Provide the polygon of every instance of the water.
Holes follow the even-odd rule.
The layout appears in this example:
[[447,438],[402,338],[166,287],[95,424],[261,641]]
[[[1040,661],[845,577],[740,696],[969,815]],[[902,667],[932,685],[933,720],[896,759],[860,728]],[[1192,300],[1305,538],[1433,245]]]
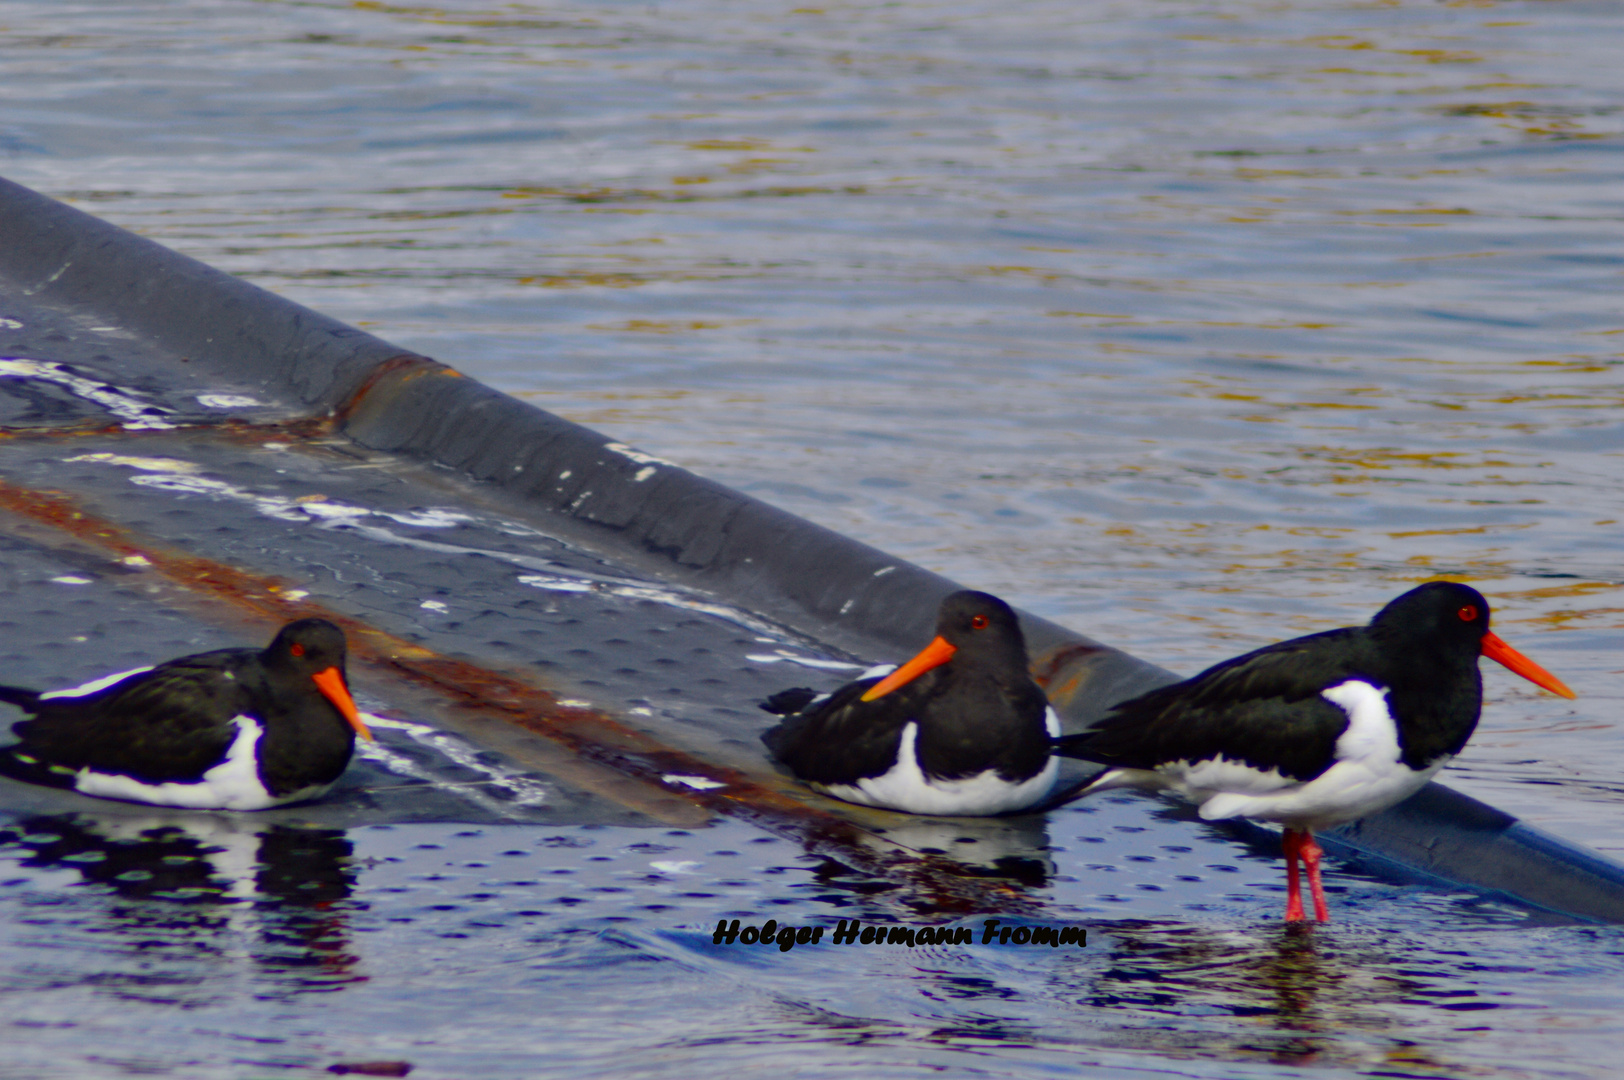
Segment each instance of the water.
[[[1050,912],[1088,930],[1086,948],[982,943],[986,917],[924,910],[861,876],[736,821],[701,830],[406,825],[340,830],[251,829],[243,819],[33,818],[0,829],[0,991],[9,1000],[6,1075],[41,1080],[92,1075],[271,1077],[338,1064],[405,1061],[428,1077],[791,1075],[1143,1076],[1482,1075],[1515,1061],[1511,1076],[1584,1076],[1575,1047],[1595,1050],[1620,1036],[1613,987],[1624,973],[1624,937],[1614,928],[1539,927],[1522,912],[1333,871],[1328,881],[1340,921],[1327,931],[1281,925],[1279,869],[1272,852],[1143,843],[1155,804],[1125,796],[1051,815],[1053,849],[1087,872],[1059,876],[1045,888]],[[835,944],[840,919],[870,925],[967,927],[970,945]],[[824,940],[792,947],[716,943],[715,925],[825,926]],[[1154,883],[1193,873],[1212,883],[1208,901],[1191,906]],[[1131,897],[1110,891],[1117,870],[1142,882]]]
[[[1614,4],[1467,2],[735,4],[10,3],[0,8],[0,172],[626,441],[1184,672],[1274,639],[1364,620],[1384,601],[1434,573],[1472,581],[1495,602],[1497,630],[1580,693],[1570,704],[1492,670],[1483,725],[1445,781],[1615,858],[1624,853],[1617,648],[1624,604],[1617,538],[1624,519],[1624,325],[1619,319],[1621,127]],[[1210,1075],[1280,1075],[1298,1068],[1595,1075],[1621,1002],[1611,932],[1423,921],[1394,908],[1327,944],[1341,966],[1302,982],[1359,996],[1426,963],[1440,992],[1471,988],[1517,1005],[1436,1024],[1442,1005],[1391,1012],[1417,1029],[1412,1050],[1349,1051],[1369,1017],[1331,1013],[1332,1051],[1240,1053],[1251,1032],[1292,1027],[1291,992],[1197,1021],[1147,1007],[1132,1023],[1016,964],[988,981],[1002,1009],[977,1036],[935,1014],[863,1009],[915,975],[866,970],[842,985],[879,1029],[817,1019],[830,969],[786,957],[791,1006],[713,1020],[660,998],[693,1025],[692,1042],[619,1041],[620,1058],[587,1061],[585,1027],[564,1026],[571,1064],[493,1060],[463,1072],[671,1070],[722,1045],[755,1047],[745,1068],[948,1070],[1036,1076],[1121,1050],[1120,1032],[1138,1024],[1204,1032],[1104,1066]],[[1262,909],[1167,916],[1143,947],[1165,959],[1186,930],[1268,970],[1298,970],[1294,950]],[[398,994],[375,1028],[410,1031],[411,978],[379,975],[360,992]],[[738,994],[720,961],[696,967],[675,997]],[[536,1011],[602,1008],[601,997],[522,984]],[[671,945],[653,930],[600,947],[658,967]],[[574,976],[623,1004],[630,974],[586,960]],[[1185,1003],[1199,981],[1173,960],[1151,967]],[[468,1017],[454,1008],[423,1027],[444,1046]],[[457,986],[436,954],[411,961]]]

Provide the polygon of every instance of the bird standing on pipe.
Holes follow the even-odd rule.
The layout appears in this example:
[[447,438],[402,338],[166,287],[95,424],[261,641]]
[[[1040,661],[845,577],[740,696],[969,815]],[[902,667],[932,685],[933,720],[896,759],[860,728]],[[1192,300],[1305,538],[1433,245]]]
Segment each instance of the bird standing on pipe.
[[1108,766],[1082,794],[1122,787],[1171,791],[1197,804],[1204,820],[1244,817],[1283,825],[1288,882],[1287,920],[1305,921],[1297,864],[1306,866],[1317,921],[1329,920],[1320,874],[1321,852],[1312,831],[1350,822],[1397,804],[1418,790],[1464,747],[1480,717],[1482,690],[1478,659],[1484,655],[1555,694],[1575,698],[1567,686],[1489,631],[1490,606],[1478,591],[1457,583],[1432,582],[1411,590],[1386,605],[1367,626],[1338,629],[1278,643],[1216,665],[1196,676],[1119,704],[1093,729],[1056,739],[1055,753]]

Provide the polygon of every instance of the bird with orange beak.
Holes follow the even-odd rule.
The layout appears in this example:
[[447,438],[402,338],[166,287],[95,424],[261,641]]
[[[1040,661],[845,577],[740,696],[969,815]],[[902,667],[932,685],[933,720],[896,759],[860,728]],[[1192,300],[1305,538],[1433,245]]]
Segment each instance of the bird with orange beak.
[[221,649],[102,677],[77,687],[45,692],[0,686],[0,700],[20,707],[30,716],[12,726],[21,741],[0,751],[0,772],[18,779],[72,789],[87,795],[174,807],[255,810],[316,798],[327,791],[348,765],[356,736],[372,739],[346,686],[346,641],[339,627],[318,618],[286,624],[266,649]]
[[1082,794],[1122,787],[1170,791],[1197,804],[1202,819],[1248,818],[1283,825],[1287,875],[1287,920],[1305,921],[1298,862],[1306,867],[1317,921],[1329,919],[1313,831],[1353,821],[1394,805],[1421,789],[1465,745],[1478,723],[1483,699],[1479,657],[1492,659],[1554,694],[1575,697],[1561,681],[1489,631],[1490,605],[1478,591],[1458,583],[1430,582],[1388,603],[1366,626],[1338,629],[1273,644],[1115,706],[1093,729],[1057,739],[1055,753],[1108,766]]
[[846,801],[921,814],[948,815],[993,815],[1026,809],[1049,795],[1059,768],[1050,751],[1050,739],[1059,733],[1059,722],[1029,672],[1025,642],[1014,610],[993,595],[968,590],[952,593],[940,604],[935,637],[917,656],[896,669],[880,668],[824,697],[805,687],[779,692],[761,706],[786,718],[761,737],[771,751],[792,773],[818,791]]

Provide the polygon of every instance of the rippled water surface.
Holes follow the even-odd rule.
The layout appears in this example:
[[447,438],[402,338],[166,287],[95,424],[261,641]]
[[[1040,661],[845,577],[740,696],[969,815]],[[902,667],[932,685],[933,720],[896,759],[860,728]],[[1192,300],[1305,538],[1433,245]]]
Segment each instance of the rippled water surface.
[[[703,0],[669,4],[51,3],[0,1],[0,172],[551,409],[1180,671],[1283,637],[1364,620],[1385,600],[1434,573],[1472,581],[1495,602],[1499,632],[1576,688],[1570,704],[1495,669],[1480,732],[1445,780],[1566,837],[1624,854],[1618,642],[1624,623],[1624,318],[1620,318],[1624,71],[1617,4],[1459,0],[797,4]],[[146,955],[103,927],[115,900],[31,871],[29,910],[109,960],[68,990],[26,942],[5,947],[42,981],[0,988],[39,1007],[28,1076],[57,1049],[83,1065],[66,1013],[89,1007],[113,1028],[214,1033],[192,1065],[153,1047],[162,1069],[205,1076],[328,1062],[333,1054],[434,1059],[437,1075],[684,1074],[712,1054],[740,1072],[1045,1075],[1082,1066],[1225,1076],[1317,1073],[1601,1075],[1624,1003],[1614,932],[1528,926],[1421,894],[1312,939],[1282,933],[1266,905],[1198,914],[1154,911],[1078,955],[1017,964],[1001,953],[776,955],[747,962],[695,936],[714,900],[614,927],[615,900],[561,911],[502,892],[496,925],[467,931],[462,910],[391,923],[405,896],[387,861],[356,871],[353,943],[369,981],[289,989],[236,943],[203,957],[162,896],[113,919],[166,927]],[[808,863],[755,881],[747,913],[790,898],[806,920],[836,916]],[[199,989],[127,989],[140,955],[183,959]],[[348,838],[364,858],[404,856],[399,832]],[[518,1046],[520,1015],[559,1036],[551,1056]],[[750,840],[697,833],[677,844],[687,858]],[[141,1069],[141,1036],[107,1068]]]
[[[8,1002],[6,1076],[41,1080],[91,1075],[282,1076],[347,1064],[406,1062],[428,1077],[633,1076],[1113,1076],[1482,1076],[1510,1063],[1518,1076],[1607,1075],[1584,1062],[1618,1040],[1617,984],[1624,975],[1624,937],[1614,928],[1540,927],[1523,912],[1333,872],[1328,880],[1339,920],[1330,930],[1283,927],[1276,854],[1233,844],[1223,849],[1143,843],[1156,804],[1126,796],[1052,814],[1053,851],[1079,864],[1038,891],[1052,913],[1088,930],[1086,948],[982,944],[986,918],[910,908],[877,883],[738,822],[697,830],[410,825],[341,831],[254,827],[243,818],[37,817],[0,823],[0,991]],[[971,945],[834,944],[840,919],[890,926],[944,925],[971,929]],[[826,927],[824,940],[790,948],[715,942],[717,921]],[[1190,906],[1155,882],[1206,880],[1209,900]],[[1127,895],[1111,891],[1116,875],[1138,879]]]

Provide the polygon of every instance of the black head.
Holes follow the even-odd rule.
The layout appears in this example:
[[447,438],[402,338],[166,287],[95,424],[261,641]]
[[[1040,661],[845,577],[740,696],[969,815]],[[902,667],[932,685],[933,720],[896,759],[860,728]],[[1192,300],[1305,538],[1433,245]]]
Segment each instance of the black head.
[[964,590],[949,595],[941,603],[938,614],[937,635],[918,655],[869,687],[861,697],[864,702],[872,701],[951,661],[961,664],[1025,672],[1028,664],[1023,637],[1013,610],[1001,600],[986,593]]
[[975,654],[1014,653],[1024,667],[1026,663],[1025,643],[1018,619],[1013,609],[999,598],[983,592],[964,590],[946,596],[939,609],[936,633],[957,649]]
[[1388,603],[1371,621],[1372,629],[1383,635],[1421,647],[1439,648],[1467,653],[1474,657],[1481,653],[1483,637],[1489,631],[1490,609],[1487,601],[1479,592],[1466,585],[1442,581],[1423,584]]
[[1487,601],[1474,589],[1457,583],[1429,582],[1399,597],[1384,607],[1371,622],[1371,632],[1389,643],[1390,647],[1412,662],[1436,663],[1440,660],[1468,662],[1475,668],[1478,656],[1487,656],[1517,674],[1560,696],[1572,698],[1576,695],[1556,677],[1503,641],[1489,629],[1490,611]]
[[347,652],[345,635],[339,627],[324,619],[311,618],[292,622],[282,628],[260,656],[268,667],[285,669],[290,667],[303,673],[312,674],[332,668],[344,672]]
[[349,691],[345,674],[346,644],[343,632],[333,623],[320,619],[306,619],[287,624],[260,655],[262,663],[275,679],[284,679],[290,674],[307,677],[357,734],[370,741],[373,737],[363,721]]

